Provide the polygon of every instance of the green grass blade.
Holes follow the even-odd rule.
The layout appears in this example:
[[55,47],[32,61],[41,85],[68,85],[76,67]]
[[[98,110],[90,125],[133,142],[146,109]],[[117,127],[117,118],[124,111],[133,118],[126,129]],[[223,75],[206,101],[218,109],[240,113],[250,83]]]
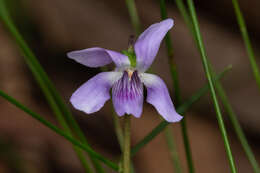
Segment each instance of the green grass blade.
[[128,8],[129,15],[130,15],[131,22],[133,25],[136,33],[138,36],[141,32],[141,26],[139,17],[137,11],[136,6],[134,0],[125,0],[127,8]]
[[181,164],[179,157],[179,156],[175,142],[174,134],[173,134],[172,130],[172,126],[167,126],[164,131],[164,133],[168,147],[170,152],[170,156],[172,161],[172,163],[174,167],[174,172],[179,173],[183,172],[182,171]]
[[202,61],[206,76],[208,80],[210,88],[210,92],[212,96],[213,101],[215,110],[216,112],[218,122],[223,140],[224,140],[224,144],[228,158],[230,166],[231,172],[233,173],[237,173],[229,142],[227,134],[224,123],[219,105],[216,94],[215,89],[214,82],[213,84],[212,76],[210,72],[207,58],[204,46],[200,32],[199,25],[197,19],[195,8],[192,0],[187,0],[189,9],[191,16],[192,21],[194,28],[195,33],[195,37],[199,47],[199,51],[201,55]]
[[120,125],[120,121],[119,118],[113,110],[112,117],[113,115],[113,121],[115,129],[115,131],[117,138],[120,148],[121,151],[123,151],[123,142],[124,140],[123,131]]
[[[49,89],[53,96],[57,104],[61,110],[63,114],[70,126],[73,130],[75,133],[75,134],[84,144],[89,146],[88,142],[84,134],[81,130],[78,124],[74,118],[71,112],[67,106],[66,106],[61,97],[54,86],[53,85],[46,74],[47,73],[43,73],[42,76],[45,81],[45,82],[49,88]],[[90,159],[92,162],[97,172],[98,173],[104,173],[104,170],[97,160],[94,158],[90,157]]]
[[[163,121],[158,125],[147,135],[138,143],[133,147],[131,151],[131,155],[133,156],[143,147],[153,139],[164,130],[169,123],[167,121]],[[183,114],[196,102],[203,96],[208,92],[209,88],[209,84],[206,84],[201,88],[187,100],[183,102],[183,104],[176,109],[179,114]],[[225,73],[231,69],[231,66],[229,66],[222,72],[216,76],[215,80],[218,80],[223,77]]]
[[[88,143],[83,133],[79,127],[77,123],[73,117],[70,111],[66,106],[59,95],[54,86],[48,77],[48,76],[41,66],[37,60],[37,59],[28,46],[12,22],[8,14],[8,13],[4,7],[3,0],[1,0],[0,9],[1,7],[1,13],[0,13],[3,20],[10,32],[12,34],[21,50],[24,55],[25,60],[27,64],[31,70],[35,78],[43,92],[49,104],[57,117],[58,120],[61,124],[63,128],[70,131],[69,125],[67,123],[64,119],[63,116],[64,115],[76,134],[79,138],[84,144],[88,145]],[[91,160],[98,173],[103,173],[104,171],[100,164],[94,159],[91,158]],[[86,165],[86,161],[81,160],[81,162],[85,164],[85,168],[87,169],[88,165]],[[79,158],[83,159],[83,157],[79,155]],[[77,153],[79,153],[78,150]]]
[[109,167],[117,171],[118,170],[118,166],[114,163],[104,157],[96,152],[90,147],[86,145],[74,138],[69,134],[58,128],[54,125],[40,116],[40,115],[32,111],[28,108],[13,98],[2,91],[0,89],[0,96],[7,100],[9,102],[17,107],[29,115],[33,118],[37,120],[44,125],[66,139],[74,145],[85,151],[90,155],[95,158],[101,161]]
[[260,173],[260,169],[255,157],[250,147],[245,135],[235,114],[233,110],[231,104],[230,106],[229,101],[223,88],[220,82],[216,82],[216,87],[218,94],[221,99],[225,109],[227,111],[228,117],[230,120],[236,134],[247,156],[252,166],[255,173]]
[[251,42],[249,38],[246,25],[242,14],[237,0],[232,0],[233,5],[235,12],[237,20],[240,30],[242,36],[246,47],[249,58],[253,72],[255,79],[259,89],[260,91],[260,75],[259,68],[256,62],[254,52],[252,47]]
[[[178,106],[181,104],[182,100],[181,96],[181,92],[179,84],[178,74],[176,64],[174,60],[174,53],[172,43],[170,36],[170,33],[167,33],[165,39],[167,50],[169,66],[173,83],[173,87],[175,92],[175,96],[174,101],[176,106]],[[188,165],[189,172],[192,173],[194,172],[194,168],[192,159],[192,155],[190,147],[186,122],[186,117],[183,117],[181,124],[182,137],[183,139],[186,157]],[[171,127],[167,126],[164,132],[168,146],[172,154],[171,155],[175,170],[175,172],[180,173],[181,171],[181,167],[179,159],[179,157],[175,148],[173,147],[175,146],[174,141],[174,137],[169,135]],[[161,16],[162,19],[166,19],[168,15],[167,14],[165,0],[160,0],[160,4]]]
[[187,125],[186,118],[184,117],[181,123],[181,128],[183,140],[185,149],[186,157],[188,165],[188,169],[189,173],[194,173],[195,171],[195,170],[192,158],[192,154],[189,140],[187,130]]
[[[259,166],[253,153],[248,143],[244,133],[235,114],[229,101],[223,88],[220,81],[216,81],[216,87],[218,95],[219,95],[222,102],[233,127],[238,138],[250,162],[253,168],[255,173],[259,173],[260,171]],[[184,4],[182,0],[176,0],[176,3],[185,21],[190,30],[193,34],[195,40],[194,29],[191,23],[191,20],[188,14]],[[211,65],[211,73],[215,74],[214,73],[214,72]]]

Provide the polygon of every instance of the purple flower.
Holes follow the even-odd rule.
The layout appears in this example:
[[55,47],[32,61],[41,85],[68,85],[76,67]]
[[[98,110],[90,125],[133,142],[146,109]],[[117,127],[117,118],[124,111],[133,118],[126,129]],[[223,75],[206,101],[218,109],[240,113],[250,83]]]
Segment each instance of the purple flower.
[[76,51],[70,52],[67,54],[69,58],[73,59],[78,62],[89,67],[100,67],[108,64],[114,62],[116,66],[115,71],[111,72],[102,72],[93,77],[74,92],[70,100],[73,106],[77,109],[83,111],[88,114],[96,112],[100,110],[108,99],[110,99],[110,90],[112,87],[112,99],[115,110],[118,115],[122,116],[125,114],[131,114],[138,118],[142,115],[144,93],[143,89],[145,85],[147,92],[147,96],[146,101],[154,106],[160,115],[168,122],[176,122],[181,120],[183,118],[176,111],[169,95],[167,87],[161,78],[153,74],[144,73],[151,65],[159,49],[162,40],[168,31],[173,25],[173,19],[167,19],[152,25],[141,34],[133,46],[128,49],[129,50],[122,53],[97,47]]

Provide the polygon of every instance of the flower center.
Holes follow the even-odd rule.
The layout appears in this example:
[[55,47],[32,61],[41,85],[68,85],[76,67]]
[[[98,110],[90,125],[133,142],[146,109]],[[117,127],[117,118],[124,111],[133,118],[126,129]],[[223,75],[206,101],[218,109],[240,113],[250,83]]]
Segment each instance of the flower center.
[[[127,69],[126,71],[130,80],[131,80],[131,78],[133,74],[135,71],[131,69]],[[136,72],[137,74],[137,71]]]
[[112,91],[112,95],[122,101],[122,103],[125,101],[134,99],[139,96],[142,95],[143,91],[143,86],[136,70],[135,71],[130,69],[127,70],[123,72],[123,76],[113,85]]

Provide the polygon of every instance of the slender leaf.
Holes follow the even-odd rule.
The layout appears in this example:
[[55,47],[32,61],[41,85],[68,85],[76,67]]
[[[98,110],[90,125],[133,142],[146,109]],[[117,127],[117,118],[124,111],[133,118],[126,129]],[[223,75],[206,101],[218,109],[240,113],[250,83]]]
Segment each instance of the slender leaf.
[[209,65],[201,35],[195,9],[193,2],[193,0],[187,0],[190,14],[191,14],[191,17],[194,28],[195,33],[195,37],[198,44],[200,53],[201,55],[202,61],[206,76],[208,80],[210,88],[210,92],[213,100],[214,106],[216,113],[218,122],[223,140],[224,140],[224,144],[228,158],[230,166],[231,172],[233,173],[237,172],[236,169],[233,157],[228,139],[228,138],[221,112],[217,98],[215,90],[215,87],[213,82],[211,73],[210,72]]
[[[255,173],[260,173],[260,171],[259,166],[253,153],[251,148],[250,147],[242,128],[240,125],[236,115],[233,110],[231,105],[222,86],[220,81],[216,81],[216,87],[218,95],[219,95],[222,102],[233,127],[238,138],[250,162],[253,168]],[[185,21],[190,30],[193,35],[193,36],[195,40],[195,34],[194,29],[192,25],[190,17],[187,11],[183,2],[183,0],[176,0],[176,3]],[[210,70],[214,75],[214,71],[211,64],[210,66]]]
[[[179,84],[178,74],[176,64],[174,60],[174,54],[170,33],[167,33],[165,39],[167,50],[169,66],[173,83],[173,87],[175,92],[175,96],[174,101],[175,101],[175,105],[178,106],[180,105],[182,101],[181,94],[181,90]],[[184,144],[185,152],[188,165],[189,172],[192,173],[194,172],[194,168],[192,159],[192,155],[189,141],[187,128],[186,117],[184,116],[181,122],[181,126],[182,136]],[[170,132],[171,127],[167,125],[165,132],[166,140],[171,153],[173,164],[175,168],[175,172],[180,173],[181,171],[181,167],[178,155],[176,150],[174,146],[174,139],[173,135],[174,134],[170,135],[171,131]],[[160,0],[161,18],[164,19],[168,18],[166,7],[165,0]]]
[[[4,5],[4,1],[0,0],[0,10],[1,10],[0,14],[3,21],[8,29],[15,39],[16,42],[20,48],[24,56],[26,62],[43,92],[49,104],[56,116],[59,122],[62,126],[67,132],[71,133],[71,129],[63,117],[63,114],[72,127],[74,131],[80,139],[84,144],[89,145],[83,133],[79,127],[77,123],[73,117],[70,111],[64,103],[56,90],[54,86],[48,77],[48,76],[39,63],[37,59],[16,28],[12,22]],[[83,155],[77,149],[78,156],[87,172],[91,172]],[[104,171],[103,169],[96,160],[91,158],[91,162],[92,161],[98,173],[103,173]]]
[[95,158],[101,161],[105,164],[111,168],[115,170],[118,170],[118,166],[114,163],[104,157],[96,152],[90,147],[86,145],[74,138],[69,134],[58,128],[54,125],[53,124],[46,120],[40,115],[34,112],[16,100],[2,91],[0,89],[0,96],[7,100],[9,102],[17,107],[29,115],[33,118],[37,120],[44,125],[66,139],[74,145],[85,151],[90,155]]
[[136,33],[138,36],[141,32],[141,26],[139,17],[137,11],[136,6],[134,0],[125,0],[126,4],[126,6],[127,6],[131,21],[134,27]]
[[[237,0],[232,0],[232,2],[235,12],[237,20],[241,33],[242,36],[246,47],[249,58],[255,79],[257,83],[259,89],[260,91],[260,74],[258,65],[257,65],[253,49],[251,43],[250,39],[249,38],[246,25],[242,14]],[[258,169],[259,171],[259,168]]]
[[[147,135],[138,143],[133,147],[131,151],[131,155],[133,156],[143,147],[153,139],[159,134],[166,128],[166,126],[170,124],[166,121],[163,121],[158,125]],[[190,98],[183,102],[183,104],[177,108],[177,112],[180,114],[184,114],[189,108],[203,96],[208,92],[209,88],[209,84],[206,84],[196,92]],[[218,80],[223,77],[226,72],[231,69],[231,66],[228,66],[225,70],[216,76],[215,80]]]
[[236,134],[247,156],[252,166],[255,173],[260,173],[260,169],[255,157],[248,142],[241,126],[233,110],[232,106],[231,106],[224,90],[220,82],[216,82],[216,87],[218,94],[221,99],[226,111],[227,111],[228,117],[230,120]]

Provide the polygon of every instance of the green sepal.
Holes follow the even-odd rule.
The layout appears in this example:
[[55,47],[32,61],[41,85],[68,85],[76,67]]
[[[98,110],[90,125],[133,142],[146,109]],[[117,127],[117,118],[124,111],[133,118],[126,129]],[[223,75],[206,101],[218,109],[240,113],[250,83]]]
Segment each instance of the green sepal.
[[127,49],[129,50],[123,50],[122,53],[127,56],[130,62],[131,67],[136,67],[136,55],[132,46],[131,46]]

